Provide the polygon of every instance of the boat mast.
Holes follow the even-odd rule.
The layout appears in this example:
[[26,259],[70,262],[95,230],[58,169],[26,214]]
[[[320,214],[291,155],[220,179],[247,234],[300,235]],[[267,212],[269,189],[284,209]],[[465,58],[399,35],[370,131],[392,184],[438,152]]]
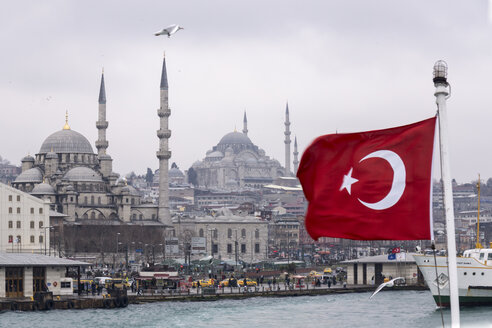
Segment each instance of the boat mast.
[[482,247],[481,243],[480,242],[479,226],[480,218],[480,174],[478,174],[477,190],[478,192],[478,203],[477,222],[477,229],[476,240],[476,244],[475,246],[477,249],[481,249]]
[[452,328],[459,328],[460,324],[458,281],[456,253],[455,229],[454,216],[453,199],[449,158],[448,140],[449,140],[447,125],[446,99],[449,98],[447,75],[447,64],[441,60],[434,65],[434,77],[433,81],[436,88],[435,94],[439,120],[439,130],[441,169],[444,193],[444,202],[446,223],[447,235],[448,259],[448,268],[450,296],[451,320]]

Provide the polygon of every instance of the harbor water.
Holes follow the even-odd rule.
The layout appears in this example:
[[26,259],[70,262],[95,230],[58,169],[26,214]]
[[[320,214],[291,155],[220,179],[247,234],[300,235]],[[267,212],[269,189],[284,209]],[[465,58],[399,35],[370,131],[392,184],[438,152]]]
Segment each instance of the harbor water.
[[[222,327],[246,327],[250,328],[271,327],[395,327],[401,328],[410,327],[442,327],[440,310],[436,306],[429,291],[388,291],[378,293],[374,298],[369,299],[370,293],[333,294],[318,296],[284,297],[259,297],[240,300],[225,300],[201,302],[163,302],[135,305],[130,305],[126,308],[118,309],[56,310],[44,312],[4,312],[0,314],[0,327],[101,327]],[[461,309],[461,327],[492,327],[492,306]],[[450,311],[443,310],[446,327],[450,326]]]

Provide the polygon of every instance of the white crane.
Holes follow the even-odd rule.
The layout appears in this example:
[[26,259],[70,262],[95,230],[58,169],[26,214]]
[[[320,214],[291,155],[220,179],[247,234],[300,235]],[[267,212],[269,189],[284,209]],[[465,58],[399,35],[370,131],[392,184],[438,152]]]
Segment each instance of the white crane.
[[176,24],[173,24],[153,34],[156,36],[165,35],[167,35],[169,39],[169,37],[181,29],[185,29]]
[[401,277],[397,277],[387,282],[383,283],[380,285],[378,287],[375,291],[370,297],[370,299],[375,295],[381,290],[385,287],[393,287],[395,283],[396,282],[394,281],[401,280],[404,282],[405,282],[405,278]]

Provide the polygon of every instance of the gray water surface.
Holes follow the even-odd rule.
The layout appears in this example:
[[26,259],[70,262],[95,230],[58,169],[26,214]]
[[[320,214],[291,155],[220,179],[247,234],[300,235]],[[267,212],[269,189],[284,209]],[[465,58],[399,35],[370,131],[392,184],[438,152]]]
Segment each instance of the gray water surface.
[[[255,328],[266,327],[376,327],[380,328],[391,327],[403,328],[410,327],[442,327],[440,313],[428,291],[385,291],[376,295],[373,299],[369,300],[370,293],[272,298],[253,298],[242,300],[227,300],[203,302],[164,302],[139,305],[131,305],[123,309],[55,310],[47,312],[4,312],[0,314],[0,327],[120,327],[228,327],[232,328],[241,327]],[[461,309],[461,327],[492,327],[492,307],[478,307]],[[444,310],[445,324],[449,326],[450,314],[449,310]]]

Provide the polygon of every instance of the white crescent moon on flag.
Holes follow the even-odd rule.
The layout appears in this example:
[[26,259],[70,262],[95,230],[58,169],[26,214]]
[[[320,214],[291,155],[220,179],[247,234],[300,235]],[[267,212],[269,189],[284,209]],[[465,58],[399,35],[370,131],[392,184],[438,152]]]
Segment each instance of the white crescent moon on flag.
[[389,163],[392,168],[394,173],[393,178],[392,185],[390,191],[383,199],[378,202],[374,203],[368,203],[358,199],[363,205],[374,210],[383,210],[391,207],[397,203],[401,197],[405,189],[406,183],[406,169],[404,164],[401,158],[394,152],[387,150],[379,150],[381,151],[376,151],[366,156],[359,161],[359,163],[367,159],[372,158],[380,158],[385,160]]

